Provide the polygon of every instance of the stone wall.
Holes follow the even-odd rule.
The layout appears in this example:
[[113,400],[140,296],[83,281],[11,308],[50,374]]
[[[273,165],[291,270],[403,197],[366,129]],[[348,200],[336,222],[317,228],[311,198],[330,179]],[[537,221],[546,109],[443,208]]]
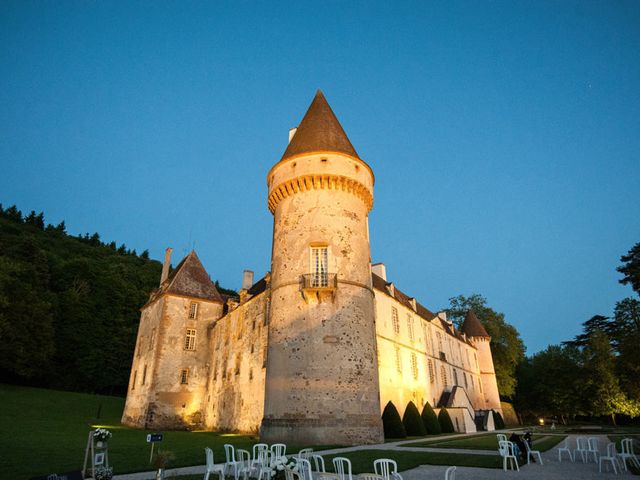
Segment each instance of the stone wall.
[[[122,423],[141,427],[171,429],[201,428],[204,424],[203,400],[205,400],[210,356],[208,330],[222,314],[222,303],[174,295],[164,295],[143,308],[136,350],[143,352],[138,360],[134,358],[133,377],[142,368],[145,388],[133,395],[133,383],[130,387]],[[186,345],[187,329],[195,330],[195,341],[192,349],[188,349]],[[197,305],[196,318],[188,318],[192,303]],[[138,377],[141,384],[143,379]]]
[[248,300],[217,321],[210,330],[211,369],[208,381],[206,405],[206,428],[212,430],[257,433],[264,413],[264,397],[269,298],[266,291]]

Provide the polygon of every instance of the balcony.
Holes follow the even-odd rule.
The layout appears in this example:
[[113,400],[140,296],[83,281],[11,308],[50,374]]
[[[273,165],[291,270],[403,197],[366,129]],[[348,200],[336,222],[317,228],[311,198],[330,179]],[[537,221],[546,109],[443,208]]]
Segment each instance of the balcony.
[[333,273],[310,273],[302,276],[302,282],[301,289],[303,297],[307,303],[312,299],[316,300],[318,302],[328,299],[333,300],[337,286],[337,275]]

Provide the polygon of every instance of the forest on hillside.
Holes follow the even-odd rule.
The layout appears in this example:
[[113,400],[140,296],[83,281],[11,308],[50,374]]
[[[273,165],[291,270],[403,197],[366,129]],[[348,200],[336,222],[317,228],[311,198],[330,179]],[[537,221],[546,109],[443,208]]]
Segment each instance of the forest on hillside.
[[139,309],[147,301],[150,291],[159,285],[162,263],[150,259],[146,250],[139,254],[123,245],[102,242],[98,234],[73,236],[67,233],[63,222],[55,226],[45,224],[43,212],[24,215],[14,206],[4,209],[0,206],[0,376],[10,382],[58,389],[123,395],[126,391],[139,320]]

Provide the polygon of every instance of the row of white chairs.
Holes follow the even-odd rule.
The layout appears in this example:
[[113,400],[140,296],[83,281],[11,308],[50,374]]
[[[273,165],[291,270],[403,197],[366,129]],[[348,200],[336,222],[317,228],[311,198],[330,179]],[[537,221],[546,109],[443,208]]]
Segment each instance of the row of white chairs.
[[587,463],[592,457],[594,462],[598,464],[601,473],[603,464],[611,467],[616,475],[618,470],[623,471],[628,471],[627,463],[640,468],[640,462],[634,451],[633,444],[633,439],[629,438],[622,439],[621,444],[621,452],[617,451],[615,443],[611,442],[606,445],[606,454],[600,455],[597,437],[577,437],[576,442],[576,447],[573,451],[573,456],[568,437],[564,442],[563,446],[558,449],[558,458],[561,463],[564,454],[566,453],[572,463],[578,459],[578,454],[584,463]]
[[[345,457],[334,457],[332,461],[335,474],[326,471],[324,459],[321,455],[314,454],[312,448],[301,449],[295,457],[295,467],[291,468],[287,465],[286,444],[275,444],[270,447],[266,444],[257,444],[253,446],[253,459],[248,450],[236,449],[231,444],[224,444],[226,460],[225,464],[214,464],[213,452],[209,447],[205,448],[206,466],[204,480],[209,480],[211,474],[219,475],[220,480],[224,480],[225,475],[233,475],[236,480],[252,477],[258,480],[270,480],[273,470],[281,464],[287,480],[353,480],[351,461]],[[375,474],[359,474],[359,480],[403,480],[398,471],[397,463],[391,459],[379,459],[374,461],[373,465]],[[448,467],[445,473],[445,480],[455,480],[455,474],[456,466]]]

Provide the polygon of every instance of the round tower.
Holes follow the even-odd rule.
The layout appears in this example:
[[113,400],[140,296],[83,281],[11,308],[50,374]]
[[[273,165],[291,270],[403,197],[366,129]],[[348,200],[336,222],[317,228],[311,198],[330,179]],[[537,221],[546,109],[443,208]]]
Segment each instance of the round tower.
[[382,442],[374,317],[374,297],[371,277],[368,214],[372,207],[374,176],[370,167],[360,159],[322,93],[318,91],[298,128],[291,131],[289,144],[282,158],[268,173],[268,206],[274,217],[271,275],[271,297],[264,414],[261,430],[262,441],[304,444],[347,444]]
[[501,406],[495,371],[490,347],[491,337],[478,319],[473,310],[469,310],[460,330],[468,336],[477,350],[477,356],[480,378],[482,389],[482,398],[484,402],[483,408],[487,409],[491,409],[502,414]]

